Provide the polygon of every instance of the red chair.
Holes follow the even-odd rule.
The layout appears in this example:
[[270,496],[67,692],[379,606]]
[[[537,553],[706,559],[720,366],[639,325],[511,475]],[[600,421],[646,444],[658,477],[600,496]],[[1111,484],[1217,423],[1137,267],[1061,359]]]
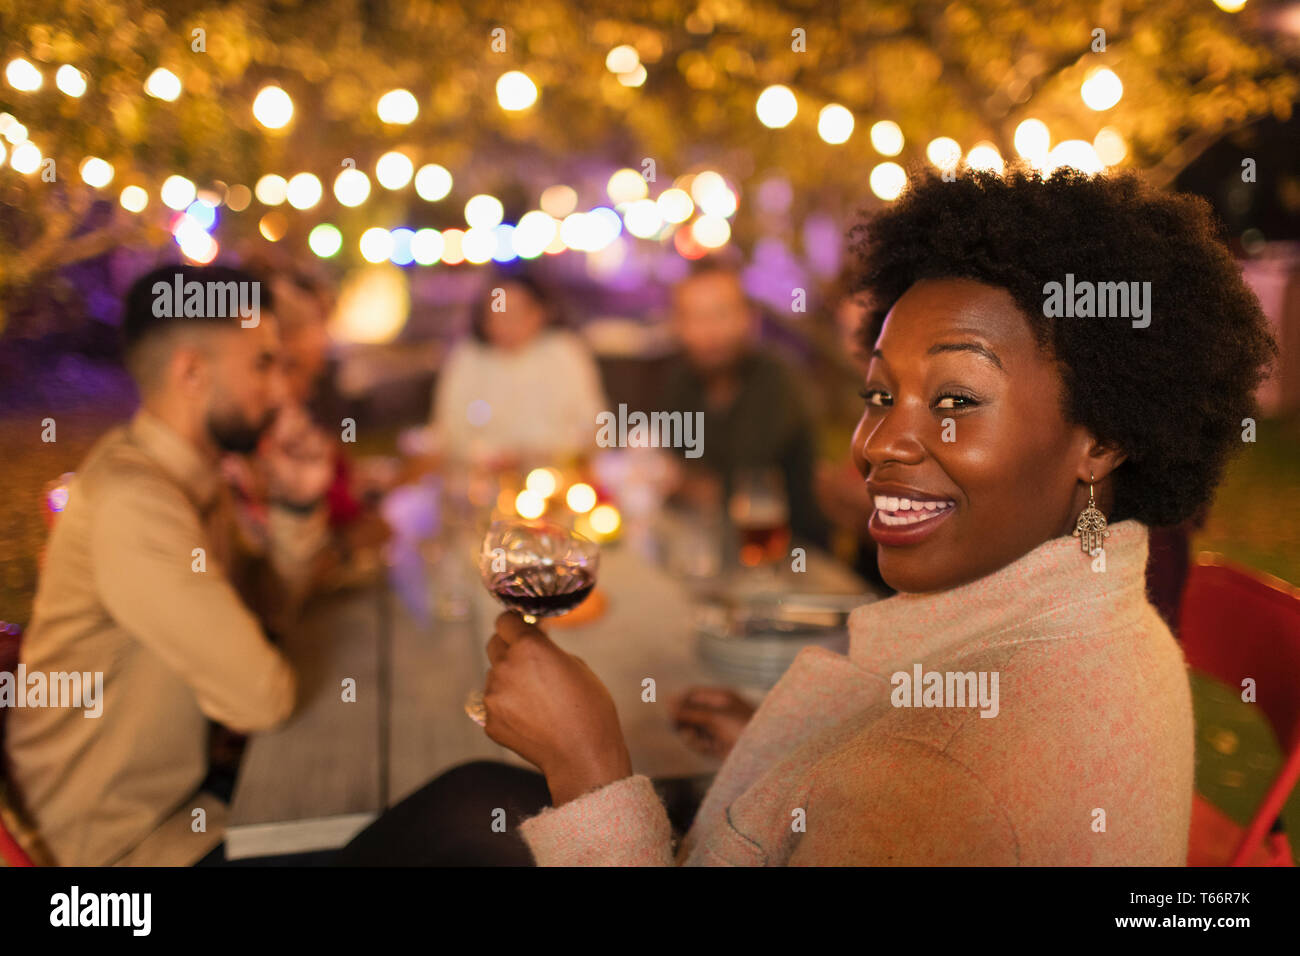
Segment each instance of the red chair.
[[1240,691],[1244,678],[1254,679],[1257,704],[1272,728],[1285,761],[1250,823],[1243,830],[1197,793],[1192,819],[1189,866],[1294,866],[1291,850],[1280,824],[1280,812],[1300,778],[1300,589],[1278,579],[1226,561],[1220,554],[1202,553],[1190,570],[1181,605],[1179,638],[1190,666]]
[[[4,719],[8,709],[0,707],[0,861],[11,867],[35,866],[35,864],[6,826],[5,783],[3,759]],[[0,622],[0,672],[15,673],[19,657],[18,653],[19,635],[9,633],[3,622]]]

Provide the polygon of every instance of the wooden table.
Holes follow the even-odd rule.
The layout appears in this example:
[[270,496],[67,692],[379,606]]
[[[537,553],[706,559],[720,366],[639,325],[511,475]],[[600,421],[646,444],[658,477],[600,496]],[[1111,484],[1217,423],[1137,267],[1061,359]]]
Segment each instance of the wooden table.
[[[232,859],[342,847],[377,815],[452,766],[481,758],[530,766],[493,742],[463,712],[466,692],[482,686],[487,666],[485,646],[500,608],[481,585],[469,559],[477,545],[468,529],[443,538],[441,556],[431,562],[428,546],[396,551],[386,580],[367,589],[323,597],[310,604],[297,629],[287,637],[283,648],[300,672],[302,702],[293,719],[277,730],[253,735],[244,756],[226,832],[227,855]],[[696,656],[690,590],[625,543],[603,549],[598,585],[607,599],[606,613],[588,624],[547,628],[558,645],[583,658],[606,683],[616,704],[636,771],[655,778],[710,775],[720,762],[689,750],[672,728],[667,702],[692,685],[721,683]],[[801,590],[865,594],[862,582],[827,556],[810,553],[807,575],[799,576]],[[643,701],[643,680],[655,681],[655,701]],[[355,702],[344,701],[344,681],[355,681]]]

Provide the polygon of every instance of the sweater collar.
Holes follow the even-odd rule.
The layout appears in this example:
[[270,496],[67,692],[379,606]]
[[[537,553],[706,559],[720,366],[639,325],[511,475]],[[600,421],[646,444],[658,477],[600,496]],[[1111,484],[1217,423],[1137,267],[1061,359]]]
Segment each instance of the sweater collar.
[[1125,617],[1137,617],[1145,603],[1145,570],[1148,554],[1148,528],[1131,518],[1112,525],[1105,543],[1105,571],[1093,571],[1093,559],[1082,553],[1078,539],[1066,535],[1051,539],[1002,568],[972,582],[945,591],[920,594],[903,593],[856,609],[849,617],[850,659],[858,666],[878,673],[899,663],[920,661],[1007,643],[1014,643],[1052,632],[1068,635],[1105,620],[1108,626]]

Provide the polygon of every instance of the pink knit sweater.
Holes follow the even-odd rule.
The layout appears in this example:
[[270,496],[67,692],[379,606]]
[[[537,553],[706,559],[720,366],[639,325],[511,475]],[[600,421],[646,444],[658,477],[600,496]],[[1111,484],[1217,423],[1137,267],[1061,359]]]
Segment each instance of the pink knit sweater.
[[[718,773],[675,860],[690,865],[1184,865],[1193,791],[1194,730],[1190,695],[1182,652],[1144,594],[1148,529],[1134,520],[1113,524],[1100,571],[1071,536],[1050,540],[999,571],[961,587],[933,594],[903,594],[859,608],[851,616],[848,658],[817,647],[803,650],[762,704]],[[539,865],[672,865],[670,822],[647,777],[635,774],[523,822],[521,830]],[[986,698],[960,706],[957,690],[981,686]],[[918,675],[921,688],[906,687],[895,674]],[[929,671],[944,675],[937,690]]]

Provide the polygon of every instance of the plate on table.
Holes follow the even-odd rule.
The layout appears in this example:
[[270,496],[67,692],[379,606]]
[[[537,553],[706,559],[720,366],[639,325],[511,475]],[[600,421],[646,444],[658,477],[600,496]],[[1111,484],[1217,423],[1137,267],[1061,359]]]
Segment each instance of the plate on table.
[[839,653],[848,653],[847,616],[852,609],[873,600],[870,596],[848,595],[775,594],[740,598],[717,596],[706,600],[696,608],[695,627],[700,657],[726,682],[757,687],[771,687],[778,681],[801,650],[809,646],[820,646]]

